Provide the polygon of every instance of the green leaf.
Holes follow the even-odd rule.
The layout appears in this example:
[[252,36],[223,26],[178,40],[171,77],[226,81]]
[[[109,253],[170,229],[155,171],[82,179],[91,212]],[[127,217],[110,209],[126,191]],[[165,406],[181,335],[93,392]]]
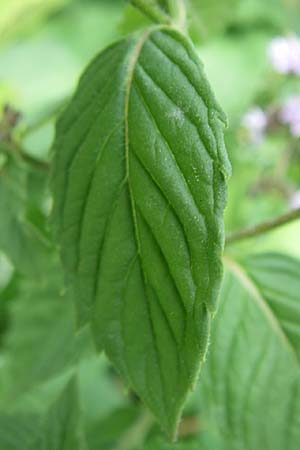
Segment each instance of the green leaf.
[[23,414],[0,414],[0,448],[4,450],[52,450],[56,449],[65,450],[88,450],[83,432],[82,419],[79,407],[77,383],[73,377],[63,389],[59,397],[51,406],[46,414],[34,415],[29,409]]
[[228,269],[221,293],[221,305],[212,329],[211,346],[206,365],[201,375],[200,394],[199,399],[206,414],[210,413],[211,426],[222,432],[230,450],[247,450],[262,449],[269,450],[298,450],[300,438],[300,366],[299,359],[300,327],[300,261],[280,254],[261,254],[242,259],[242,263],[227,260]]
[[[5,336],[7,329],[9,326],[9,310],[12,302],[18,293],[18,277],[11,273],[8,279],[8,281],[4,286],[0,286],[0,347],[2,351],[3,339]],[[0,255],[0,273],[5,272],[5,267],[2,263],[2,259]]]
[[40,422],[40,418],[31,414],[17,415],[8,415],[2,413],[0,416],[0,448],[4,450],[32,450],[31,444],[38,432]]
[[85,358],[81,358],[79,363],[78,374],[80,393],[81,407],[87,430],[99,427],[99,422],[101,422],[115,410],[126,408],[132,401],[132,396],[124,396],[124,388],[120,382],[119,377],[112,370],[107,359],[102,352],[101,356],[94,352]]
[[51,408],[45,418],[40,435],[32,445],[32,450],[52,450],[56,449],[65,450],[87,450],[87,448],[82,428],[81,416],[79,407],[78,396],[78,390],[76,380],[73,378],[68,384],[60,397]]
[[75,360],[75,355],[79,352],[75,338],[75,324],[73,306],[70,298],[63,292],[63,278],[61,274],[61,268],[56,255],[49,253],[47,272],[36,280],[19,280],[17,293],[11,304],[9,314],[9,326],[4,342],[4,363],[1,368],[0,374],[5,383],[3,383],[4,390],[1,394],[1,404],[8,404],[11,408],[23,395],[62,373],[71,367]]
[[[86,437],[90,450],[109,450],[122,449],[121,445],[123,436],[130,433],[135,424],[138,420],[138,416],[141,412],[140,409],[135,406],[124,408],[120,408],[115,410],[104,418],[93,425],[86,433]],[[137,430],[142,436],[143,429]]]
[[152,437],[152,439],[150,434],[150,440],[143,445],[134,447],[135,448],[131,450],[223,450],[228,449],[224,446],[222,441],[217,439],[213,436],[208,436],[204,430],[198,437],[194,437],[186,439],[182,439],[176,444],[168,442],[160,436]]
[[174,434],[185,398],[194,384],[206,351],[211,316],[216,310],[217,297],[222,276],[223,214],[226,192],[226,177],[231,172],[223,139],[224,114],[216,102],[203,72],[202,66],[190,42],[176,31],[165,27],[151,29],[140,35],[118,42],[99,55],[84,74],[74,98],[58,122],[52,183],[54,195],[53,217],[64,263],[77,300],[79,321],[84,323],[92,319],[95,341],[104,349],[118,371],[149,407],[170,434]]
[[26,216],[30,201],[28,193],[29,172],[23,162],[12,154],[4,155],[6,159],[0,170],[0,248],[8,257],[19,272],[28,276],[40,276],[44,271],[45,267],[43,261],[47,260],[49,251],[51,246],[47,241],[42,233]]

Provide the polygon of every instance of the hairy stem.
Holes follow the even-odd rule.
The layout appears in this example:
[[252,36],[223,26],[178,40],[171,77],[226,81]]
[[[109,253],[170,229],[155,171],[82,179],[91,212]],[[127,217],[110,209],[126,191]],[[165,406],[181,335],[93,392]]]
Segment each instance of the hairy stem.
[[165,24],[170,24],[171,22],[171,18],[156,4],[155,0],[131,0],[132,5],[139,9],[140,11],[150,19],[156,23]]
[[270,231],[296,220],[300,219],[300,207],[284,214],[267,221],[263,222],[252,227],[250,227],[231,233],[226,239],[226,245],[229,245],[238,241],[254,237]]

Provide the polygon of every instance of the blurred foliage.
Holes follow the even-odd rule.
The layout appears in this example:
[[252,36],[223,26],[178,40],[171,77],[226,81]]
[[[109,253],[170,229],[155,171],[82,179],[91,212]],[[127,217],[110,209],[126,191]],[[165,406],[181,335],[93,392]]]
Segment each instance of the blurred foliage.
[[[174,445],[163,441],[158,427],[140,419],[141,404],[131,393],[127,393],[118,376],[109,366],[104,355],[99,356],[92,345],[88,328],[77,333],[70,293],[65,288],[64,278],[47,220],[51,205],[46,172],[37,166],[49,163],[56,116],[71,95],[85,65],[98,52],[121,35],[144,26],[147,21],[123,0],[0,0],[0,111],[8,103],[21,113],[20,122],[5,137],[0,124],[0,400],[0,450],[49,450],[61,445],[61,422],[67,435],[64,449],[105,450],[116,449],[131,439],[136,450],[174,450]],[[259,222],[290,209],[292,195],[300,189],[300,142],[278,120],[277,113],[285,99],[292,94],[300,94],[299,75],[283,75],[275,72],[267,57],[267,47],[274,36],[300,32],[300,0],[188,0],[188,28],[218,99],[227,113],[229,122],[226,139],[233,167],[233,176],[230,183],[226,216],[226,226],[228,231]],[[182,443],[175,446],[177,450],[226,449],[216,429],[211,431],[198,389],[189,400],[181,431]],[[299,221],[252,241],[245,241],[231,251],[239,255],[254,251],[261,252],[272,249],[300,257]],[[269,116],[269,124],[260,142],[252,143],[242,123],[244,114],[256,104]],[[134,439],[141,426],[145,437],[145,443]],[[78,430],[76,437],[67,434],[70,427]],[[33,167],[29,161],[34,157],[39,163]],[[26,158],[20,157],[20,147]]]
[[29,0],[25,1],[21,0],[12,0],[8,2],[4,0],[1,0],[1,7],[0,30],[0,38],[1,42],[6,41],[18,34],[22,34],[30,32],[35,28],[41,25],[44,20],[46,20],[50,13],[54,13],[58,10],[70,0]]

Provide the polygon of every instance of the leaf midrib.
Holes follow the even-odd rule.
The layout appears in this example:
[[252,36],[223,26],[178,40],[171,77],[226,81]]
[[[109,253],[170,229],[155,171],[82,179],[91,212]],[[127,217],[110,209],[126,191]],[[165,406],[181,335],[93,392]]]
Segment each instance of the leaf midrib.
[[[125,91],[124,119],[125,121],[125,155],[126,173],[125,178],[127,182],[128,186],[133,222],[138,256],[141,261],[141,247],[138,229],[136,206],[130,181],[129,164],[129,104],[135,69],[138,60],[144,45],[154,28],[150,28],[143,33],[137,42],[131,54],[127,72],[127,79]],[[165,413],[168,418],[169,423],[170,421],[170,417],[168,413],[167,400],[165,395],[164,382],[158,348],[153,323],[152,317],[149,305],[147,290],[146,289],[147,307],[150,321],[151,331],[155,348],[155,352],[159,368],[160,381],[163,392],[163,402]],[[171,435],[174,435],[176,429],[173,425]],[[143,275],[145,283],[145,272],[141,263]],[[148,408],[151,408],[150,404]]]

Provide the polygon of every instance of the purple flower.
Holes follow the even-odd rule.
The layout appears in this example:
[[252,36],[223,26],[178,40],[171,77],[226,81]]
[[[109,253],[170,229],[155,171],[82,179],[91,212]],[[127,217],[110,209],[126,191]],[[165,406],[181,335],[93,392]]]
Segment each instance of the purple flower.
[[296,191],[291,195],[289,203],[291,208],[296,209],[300,208],[300,190]]
[[268,56],[271,63],[273,67],[276,71],[280,73],[285,74],[291,73],[299,75],[300,73],[300,39],[297,35],[293,34],[286,37],[277,37],[272,40],[269,45],[268,50]]
[[242,124],[246,129],[249,135],[250,140],[254,144],[258,144],[262,141],[267,124],[268,123],[266,114],[264,112],[260,107],[254,106],[243,116],[242,120]]
[[291,134],[296,137],[300,136],[300,95],[295,94],[287,98],[283,104],[279,113],[279,118],[282,123],[288,125],[290,129]]

